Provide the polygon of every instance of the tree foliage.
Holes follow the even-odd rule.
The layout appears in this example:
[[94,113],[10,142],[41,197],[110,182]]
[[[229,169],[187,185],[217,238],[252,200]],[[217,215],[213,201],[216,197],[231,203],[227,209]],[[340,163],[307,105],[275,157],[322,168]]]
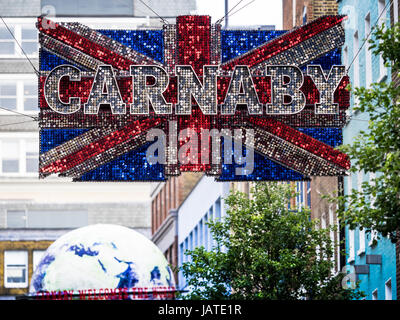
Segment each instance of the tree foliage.
[[[354,107],[354,111],[369,117],[368,130],[362,131],[354,140],[352,144],[340,147],[345,152],[352,158],[352,173],[362,169],[365,174],[376,173],[376,178],[370,183],[362,182],[362,190],[353,189],[352,193],[333,199],[339,202],[339,217],[353,229],[357,226],[364,228],[369,232],[375,230],[385,236],[389,236],[394,243],[397,239],[396,232],[400,225],[400,108],[399,101],[400,88],[390,81],[375,83],[369,88],[360,87],[353,90],[354,95],[358,98],[359,103]],[[392,71],[396,76],[400,66],[400,24],[392,28],[379,27],[374,32],[373,40],[369,40],[370,48],[375,55],[382,55],[386,66],[392,65]]]
[[227,214],[222,220],[212,221],[208,223],[215,240],[215,247],[207,252],[203,246],[185,253],[190,257],[189,262],[183,263],[181,270],[186,278],[191,291],[185,298],[190,299],[277,299],[281,300],[292,299],[352,299],[362,296],[359,292],[349,289],[343,289],[341,285],[342,274],[334,276],[331,272],[334,266],[333,259],[334,249],[329,236],[330,229],[316,229],[317,222],[311,220],[309,210],[290,210],[287,205],[294,192],[289,185],[281,183],[270,183],[260,182],[252,189],[250,198],[246,194],[238,192],[231,193],[225,200],[227,207]]

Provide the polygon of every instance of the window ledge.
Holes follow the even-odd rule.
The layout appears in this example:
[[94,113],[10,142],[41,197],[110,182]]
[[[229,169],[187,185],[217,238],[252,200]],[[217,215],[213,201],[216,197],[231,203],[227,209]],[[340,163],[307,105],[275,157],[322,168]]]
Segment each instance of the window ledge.
[[354,256],[350,256],[347,261],[349,263],[354,263],[355,259],[355,257]]
[[357,255],[360,256],[363,254],[365,254],[365,248],[361,248],[357,251]]

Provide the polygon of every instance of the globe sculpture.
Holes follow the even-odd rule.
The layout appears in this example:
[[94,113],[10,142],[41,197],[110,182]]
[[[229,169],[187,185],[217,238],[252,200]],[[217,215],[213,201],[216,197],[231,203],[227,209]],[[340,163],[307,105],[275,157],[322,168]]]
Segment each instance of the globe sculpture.
[[175,286],[173,274],[162,252],[149,240],[141,234],[126,227],[115,225],[97,224],[76,229],[63,235],[52,244],[43,255],[34,272],[30,285],[29,291],[31,295],[37,295],[41,292],[76,292],[86,290],[93,292],[107,292],[111,289],[123,289],[132,292],[137,289],[150,291],[161,288],[174,288]]

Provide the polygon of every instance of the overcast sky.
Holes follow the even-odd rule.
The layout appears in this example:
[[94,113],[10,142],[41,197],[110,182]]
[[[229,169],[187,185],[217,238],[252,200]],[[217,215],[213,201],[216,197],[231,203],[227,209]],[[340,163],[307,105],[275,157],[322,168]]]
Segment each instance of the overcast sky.
[[[236,8],[232,10],[231,14],[242,7],[249,3],[246,7],[229,17],[229,23],[230,27],[239,26],[262,25],[275,25],[277,30],[282,30],[282,0],[228,0],[228,11],[241,1],[241,2]],[[213,23],[224,16],[225,8],[225,0],[197,0],[197,14],[211,15]]]

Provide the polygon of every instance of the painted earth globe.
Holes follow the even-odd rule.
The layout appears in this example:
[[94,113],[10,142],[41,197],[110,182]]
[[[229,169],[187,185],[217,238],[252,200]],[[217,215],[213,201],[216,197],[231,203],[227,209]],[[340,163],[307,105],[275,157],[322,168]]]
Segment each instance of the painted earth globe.
[[30,294],[41,292],[92,290],[98,290],[121,288],[146,288],[150,290],[156,287],[175,287],[173,274],[164,256],[157,246],[140,233],[126,227],[115,225],[97,224],[76,229],[63,235],[52,244],[43,255],[34,272],[29,289]]

